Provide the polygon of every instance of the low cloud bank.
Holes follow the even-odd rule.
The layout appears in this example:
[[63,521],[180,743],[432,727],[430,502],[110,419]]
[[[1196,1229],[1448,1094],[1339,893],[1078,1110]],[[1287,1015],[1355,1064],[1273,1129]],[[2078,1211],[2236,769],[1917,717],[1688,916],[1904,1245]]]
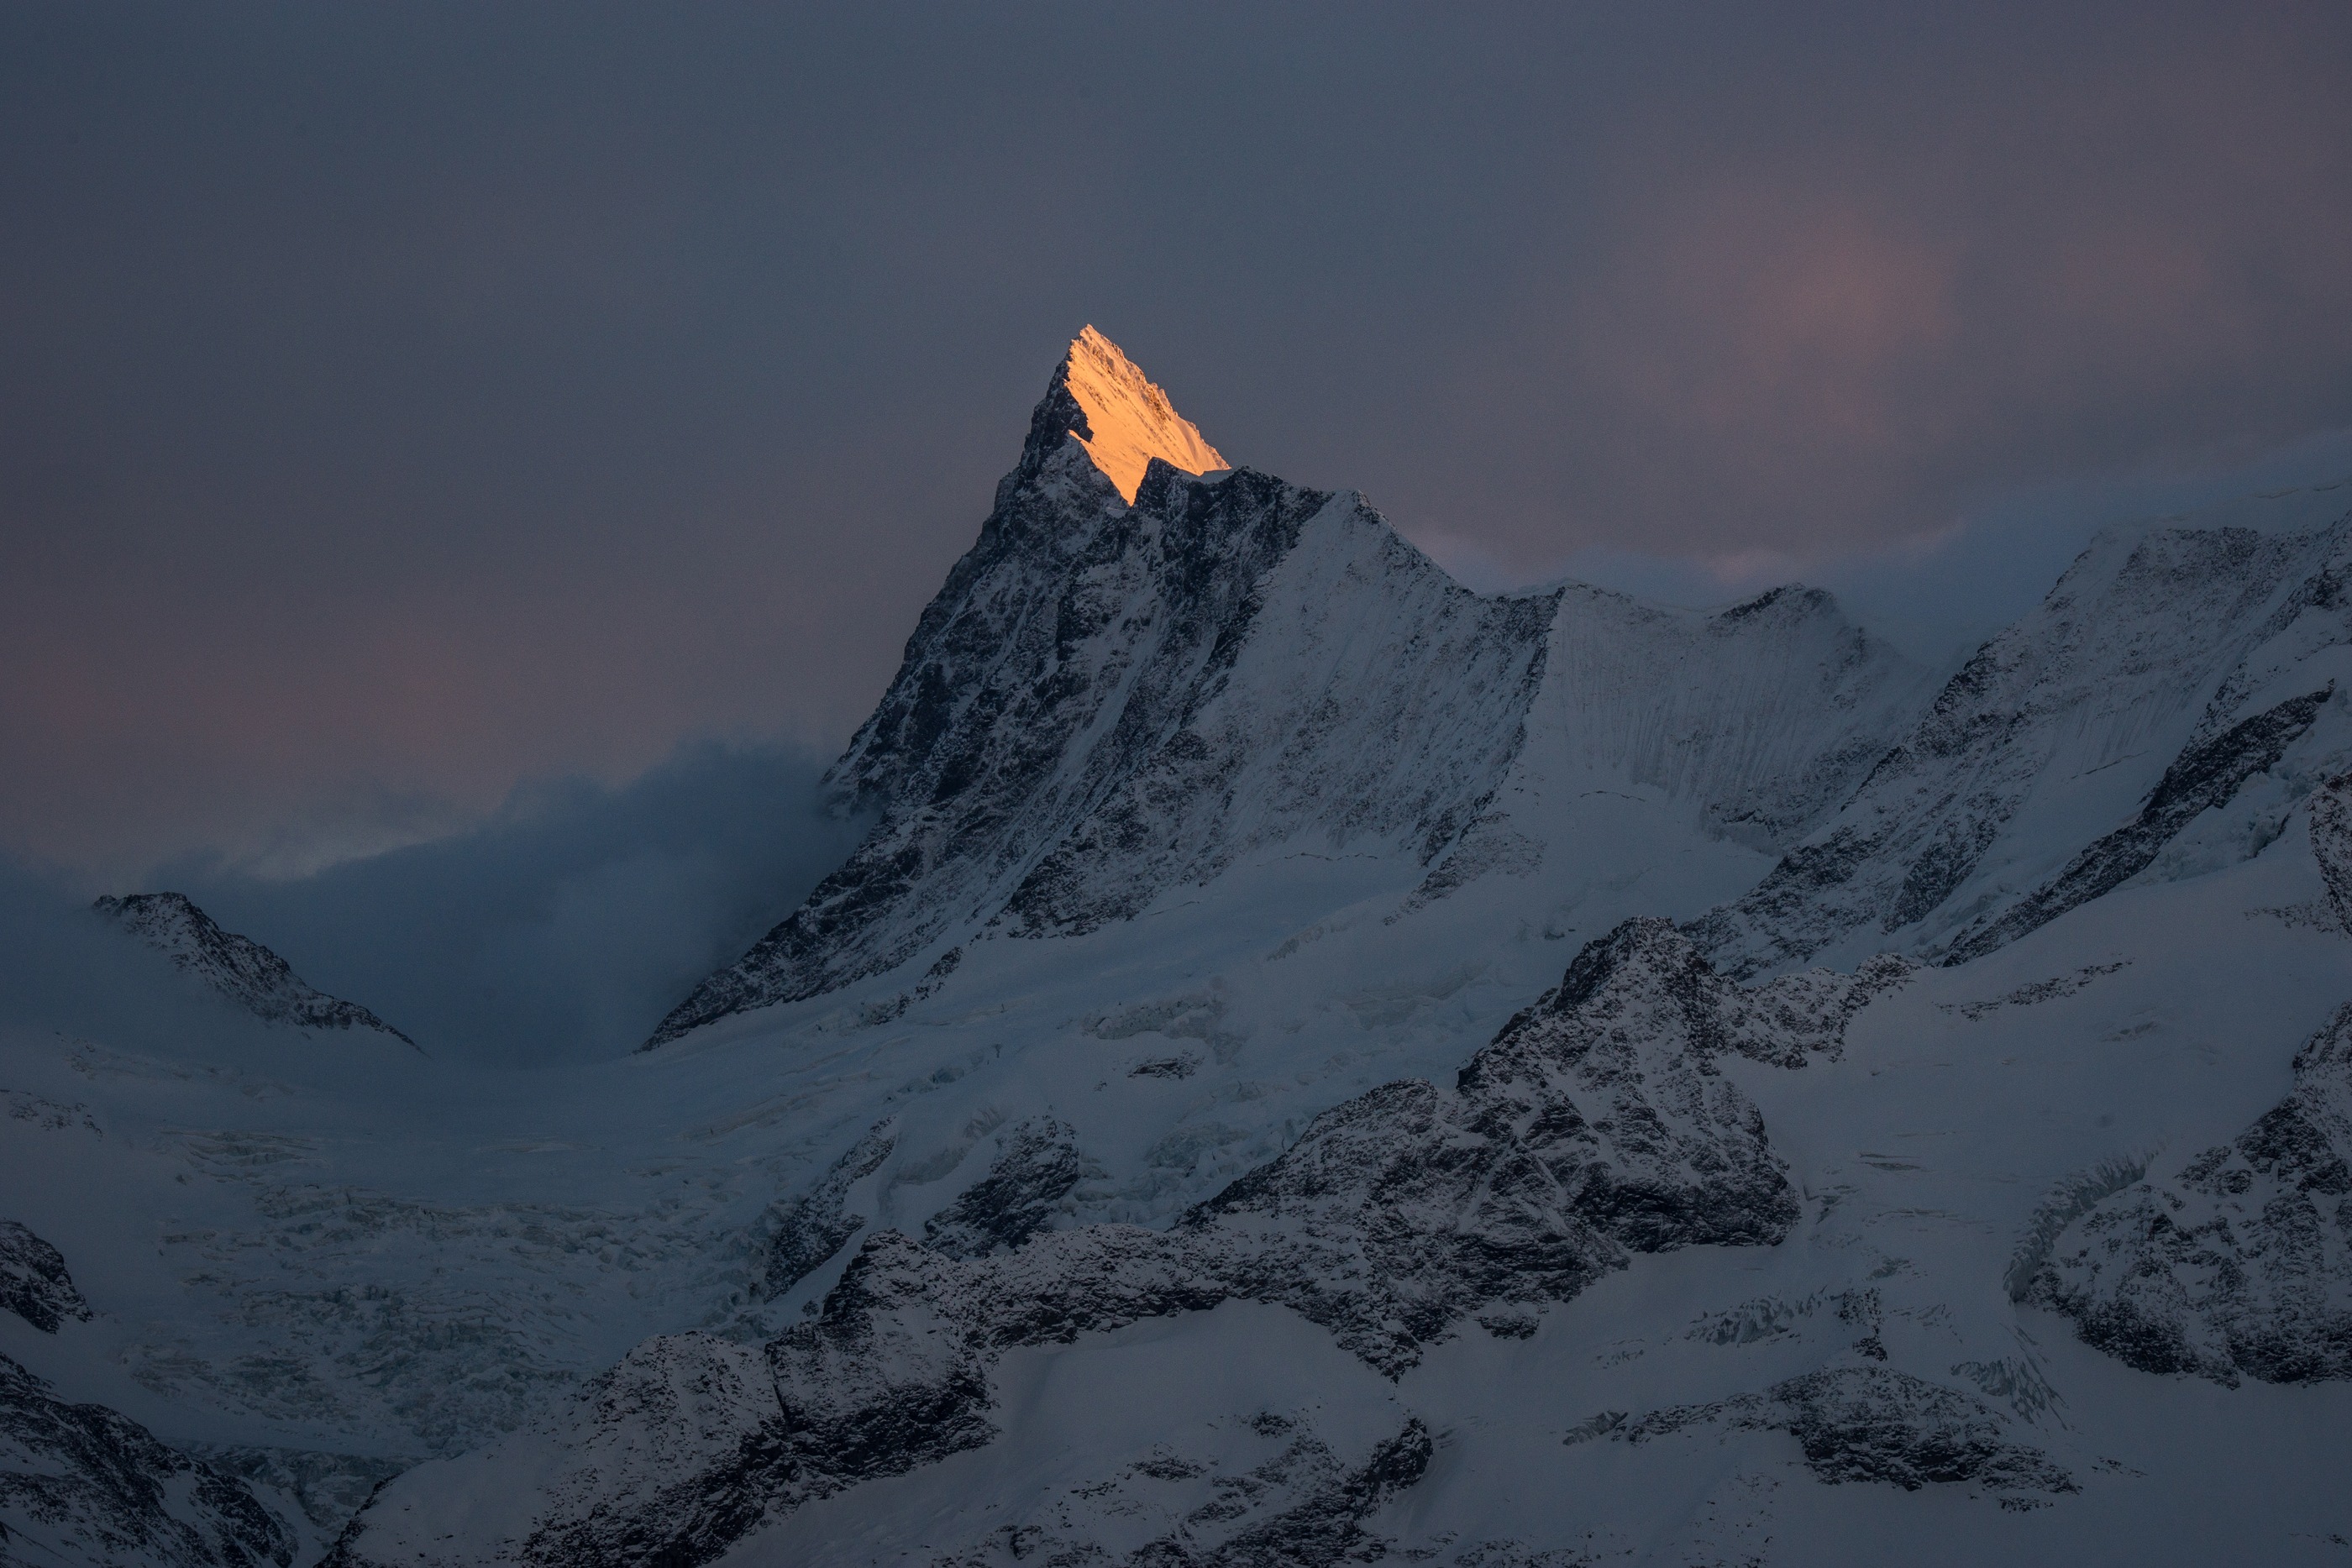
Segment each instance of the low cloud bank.
[[371,1008],[436,1056],[520,1067],[615,1056],[635,1048],[698,978],[735,956],[792,909],[852,848],[863,824],[830,814],[819,795],[824,757],[799,747],[700,745],[618,789],[576,780],[521,789],[489,821],[451,836],[341,863],[295,880],[272,880],[210,860],[185,860],[159,869],[149,883],[187,893],[221,924],[276,949],[310,985]]

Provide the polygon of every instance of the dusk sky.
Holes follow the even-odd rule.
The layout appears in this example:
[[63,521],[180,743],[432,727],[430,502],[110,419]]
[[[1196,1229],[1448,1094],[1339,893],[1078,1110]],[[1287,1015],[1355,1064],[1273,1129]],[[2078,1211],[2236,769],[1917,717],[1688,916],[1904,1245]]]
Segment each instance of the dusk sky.
[[1088,321],[1123,346],[1228,458],[1311,486],[1361,488],[1404,531],[1485,587],[1599,563],[1703,586],[1934,559],[1973,528],[2053,575],[2092,510],[2352,453],[2352,6],[621,6],[0,5],[0,852],[111,877],[207,847],[266,866],[461,828],[532,780],[627,780],[702,738],[836,748],[879,693],[921,606],[974,534],[1064,344]]

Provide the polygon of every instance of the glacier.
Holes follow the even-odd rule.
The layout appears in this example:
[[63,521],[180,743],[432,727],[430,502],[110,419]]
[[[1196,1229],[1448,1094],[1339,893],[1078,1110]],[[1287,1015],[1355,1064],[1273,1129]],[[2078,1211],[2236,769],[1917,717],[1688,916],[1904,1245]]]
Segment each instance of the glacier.
[[1309,490],[1230,462],[1091,327],[1057,368],[978,538],[913,629],[900,670],[827,779],[836,808],[873,827],[807,902],[614,1061],[522,1070],[436,1059],[374,1021],[205,1015],[159,1039],[0,1028],[10,1209],[2,1213],[0,1561],[438,1564],[1588,1563],[2342,1561],[2350,1540],[2351,1315],[2352,694],[2352,487],[2277,494],[2104,533],[2032,612],[1951,671],[1922,669],[1816,591],[1792,585],[1713,612],[1663,608],[1578,583],[1492,597],[1456,585],[1358,494]]

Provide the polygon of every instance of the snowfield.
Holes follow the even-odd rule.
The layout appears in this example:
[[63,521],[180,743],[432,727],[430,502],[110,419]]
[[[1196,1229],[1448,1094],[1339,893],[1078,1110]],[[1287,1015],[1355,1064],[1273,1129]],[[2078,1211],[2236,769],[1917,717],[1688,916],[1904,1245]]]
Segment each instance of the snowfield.
[[2352,1563],[2352,487],[2274,497],[2103,535],[2032,612],[1940,681],[1801,587],[1713,612],[1660,609],[1580,585],[1496,599],[1459,588],[1355,495],[1307,491],[1225,461],[1091,328],[1039,404],[1023,455],[833,779],[874,830],[798,913],[689,995],[627,1059],[506,1072],[441,1060],[299,981],[260,945],[170,905],[191,1009],[184,1044],[1,1032],[0,1563],[404,1564],[1449,1564]]

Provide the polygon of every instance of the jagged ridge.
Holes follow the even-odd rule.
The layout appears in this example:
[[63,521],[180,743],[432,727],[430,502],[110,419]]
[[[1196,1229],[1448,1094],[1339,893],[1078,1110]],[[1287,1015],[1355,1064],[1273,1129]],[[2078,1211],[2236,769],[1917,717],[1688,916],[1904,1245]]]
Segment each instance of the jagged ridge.
[[[1715,1065],[1727,1052],[1796,1069],[1813,1052],[1836,1052],[1853,1012],[1913,970],[1898,959],[1858,976],[1805,975],[1746,991],[1717,976],[1668,921],[1633,920],[1580,951],[1559,987],[1516,1017],[1463,1068],[1451,1090],[1414,1080],[1383,1086],[1322,1114],[1286,1154],[1195,1208],[1171,1231],[1106,1224],[1034,1233],[1039,1197],[1069,1182],[1076,1155],[1051,1124],[1020,1131],[934,1249],[891,1230],[869,1238],[824,1300],[822,1313],[755,1351],[707,1335],[671,1335],[639,1347],[582,1403],[566,1435],[414,1471],[352,1522],[331,1563],[441,1563],[439,1515],[415,1511],[434,1493],[500,1496],[499,1518],[465,1521],[457,1534],[477,1553],[496,1538],[517,1561],[579,1568],[648,1561],[706,1563],[765,1516],[992,1440],[990,1371],[1003,1352],[1243,1298],[1290,1306],[1368,1364],[1394,1377],[1482,1309],[1565,1301],[1638,1251],[1780,1241],[1799,1211],[1754,1105]],[[506,1467],[553,1478],[517,1502],[493,1479]],[[819,1184],[826,1192],[888,1133],[877,1127]]]
[[264,1020],[306,1029],[367,1029],[383,1032],[411,1045],[415,1042],[363,1006],[320,992],[301,980],[277,953],[244,936],[226,931],[182,893],[163,892],[99,898],[92,907],[172,959],[173,965]]

